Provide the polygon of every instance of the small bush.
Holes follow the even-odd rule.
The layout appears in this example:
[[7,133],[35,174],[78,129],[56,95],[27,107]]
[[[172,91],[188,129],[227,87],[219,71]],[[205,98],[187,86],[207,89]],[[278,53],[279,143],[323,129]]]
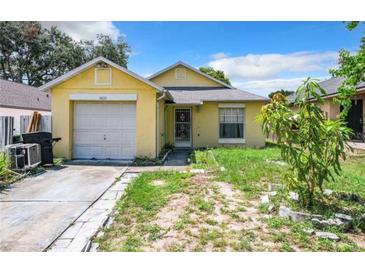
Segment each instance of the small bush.
[[9,182],[13,179],[14,175],[14,174],[9,168],[9,160],[7,156],[3,153],[0,153],[0,187],[1,185],[1,184],[5,184]]

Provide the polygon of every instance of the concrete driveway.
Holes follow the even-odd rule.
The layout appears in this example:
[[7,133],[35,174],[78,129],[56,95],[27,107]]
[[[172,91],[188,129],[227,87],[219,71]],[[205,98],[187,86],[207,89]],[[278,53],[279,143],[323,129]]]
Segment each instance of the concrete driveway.
[[121,167],[99,166],[67,166],[58,170],[50,170],[43,174],[34,177],[30,177],[14,184],[8,189],[0,193],[0,251],[42,251],[46,248],[73,222],[89,207],[114,183],[116,178],[120,176],[125,168]]

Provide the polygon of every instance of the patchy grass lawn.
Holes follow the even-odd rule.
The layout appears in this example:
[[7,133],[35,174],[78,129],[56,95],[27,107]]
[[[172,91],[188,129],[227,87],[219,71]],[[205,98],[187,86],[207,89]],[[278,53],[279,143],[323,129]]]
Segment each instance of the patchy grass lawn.
[[[332,232],[340,237],[340,242],[318,238],[307,231],[315,228],[310,221],[298,222],[278,217],[276,211],[281,198],[286,197],[287,189],[277,195],[276,207],[270,214],[266,205],[261,204],[259,196],[266,191],[269,183],[282,183],[287,166],[280,160],[280,151],[275,147],[260,149],[219,148],[210,150],[196,151],[193,156],[194,161],[193,168],[203,168],[206,172],[196,174],[173,172],[165,172],[143,173],[130,184],[124,197],[118,203],[114,217],[114,223],[104,231],[103,235],[96,239],[102,251],[365,251],[365,236],[363,226],[355,223],[352,231],[346,233],[335,227],[322,228],[322,231]],[[333,190],[336,195],[318,202],[313,212],[327,214],[338,212],[359,216],[365,212],[364,206],[351,199],[343,199],[352,195],[358,199],[365,199],[365,156],[348,159],[343,165],[343,174],[336,177],[336,183],[330,183],[324,187]]]

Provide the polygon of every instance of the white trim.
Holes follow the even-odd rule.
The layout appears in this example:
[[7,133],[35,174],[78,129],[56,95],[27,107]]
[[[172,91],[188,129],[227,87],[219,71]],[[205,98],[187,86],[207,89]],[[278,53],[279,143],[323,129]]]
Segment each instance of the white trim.
[[[177,147],[192,147],[192,136],[193,136],[192,132],[193,128],[192,113],[192,108],[190,107],[179,107],[173,109],[173,118],[174,128],[173,126],[174,146]],[[181,142],[177,144],[176,143],[176,139],[175,141],[176,135],[175,136],[176,128],[176,110],[178,110],[179,109],[189,109],[190,113],[190,138],[189,142]]]
[[219,138],[218,143],[221,144],[244,144],[246,143],[245,139],[237,138]]
[[[235,143],[239,144],[243,144],[245,143],[246,131],[246,117],[245,108],[241,106],[244,104],[221,104],[225,106],[223,107],[219,107],[218,110],[218,136],[220,137],[220,123],[221,125],[220,119],[221,115],[220,114],[221,109],[237,108],[242,109],[243,113],[242,112],[243,137],[241,138],[221,138],[218,139],[218,143],[225,144],[235,144]],[[227,105],[242,105],[240,106],[227,107]]]
[[232,86],[225,83],[208,75],[193,67],[181,61],[178,61],[178,62],[172,65],[171,65],[164,69],[148,77],[149,81],[150,80],[158,76],[171,69],[180,65],[185,67],[207,78],[224,86],[231,89],[233,88]]
[[75,75],[91,67],[97,63],[99,62],[103,62],[129,75],[143,82],[152,87],[156,88],[158,91],[165,92],[164,88],[133,72],[123,67],[118,65],[111,61],[105,58],[100,56],[78,67],[59,77],[39,87],[39,90],[44,91],[48,90],[53,87],[69,79]]
[[74,93],[69,95],[69,99],[71,100],[80,101],[136,101],[137,99],[137,94],[117,94],[97,93]]
[[245,108],[245,104],[237,103],[221,103],[217,105],[219,106],[217,107],[222,108]]
[[[112,85],[112,69],[110,68],[95,68],[94,71],[94,84],[97,85],[107,86],[108,85]],[[109,82],[103,83],[97,81],[98,77],[97,76],[97,71],[99,71],[100,70],[109,70]]]

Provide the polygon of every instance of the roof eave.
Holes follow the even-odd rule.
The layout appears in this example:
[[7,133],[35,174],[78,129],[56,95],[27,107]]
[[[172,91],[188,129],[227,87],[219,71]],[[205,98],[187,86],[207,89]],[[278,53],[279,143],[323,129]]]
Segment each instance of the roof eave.
[[222,85],[228,88],[234,88],[234,87],[219,80],[212,77],[205,73],[204,73],[197,69],[181,61],[176,62],[176,63],[169,66],[148,77],[149,81],[150,80],[158,76],[171,69],[180,65],[184,66],[193,71],[205,77]]
[[47,91],[51,89],[53,87],[71,78],[75,75],[89,68],[95,64],[99,62],[104,62],[115,68],[120,70],[125,73],[143,82],[161,92],[165,92],[164,88],[133,72],[103,57],[100,56],[76,68],[57,78],[45,84],[38,88],[41,91]]

